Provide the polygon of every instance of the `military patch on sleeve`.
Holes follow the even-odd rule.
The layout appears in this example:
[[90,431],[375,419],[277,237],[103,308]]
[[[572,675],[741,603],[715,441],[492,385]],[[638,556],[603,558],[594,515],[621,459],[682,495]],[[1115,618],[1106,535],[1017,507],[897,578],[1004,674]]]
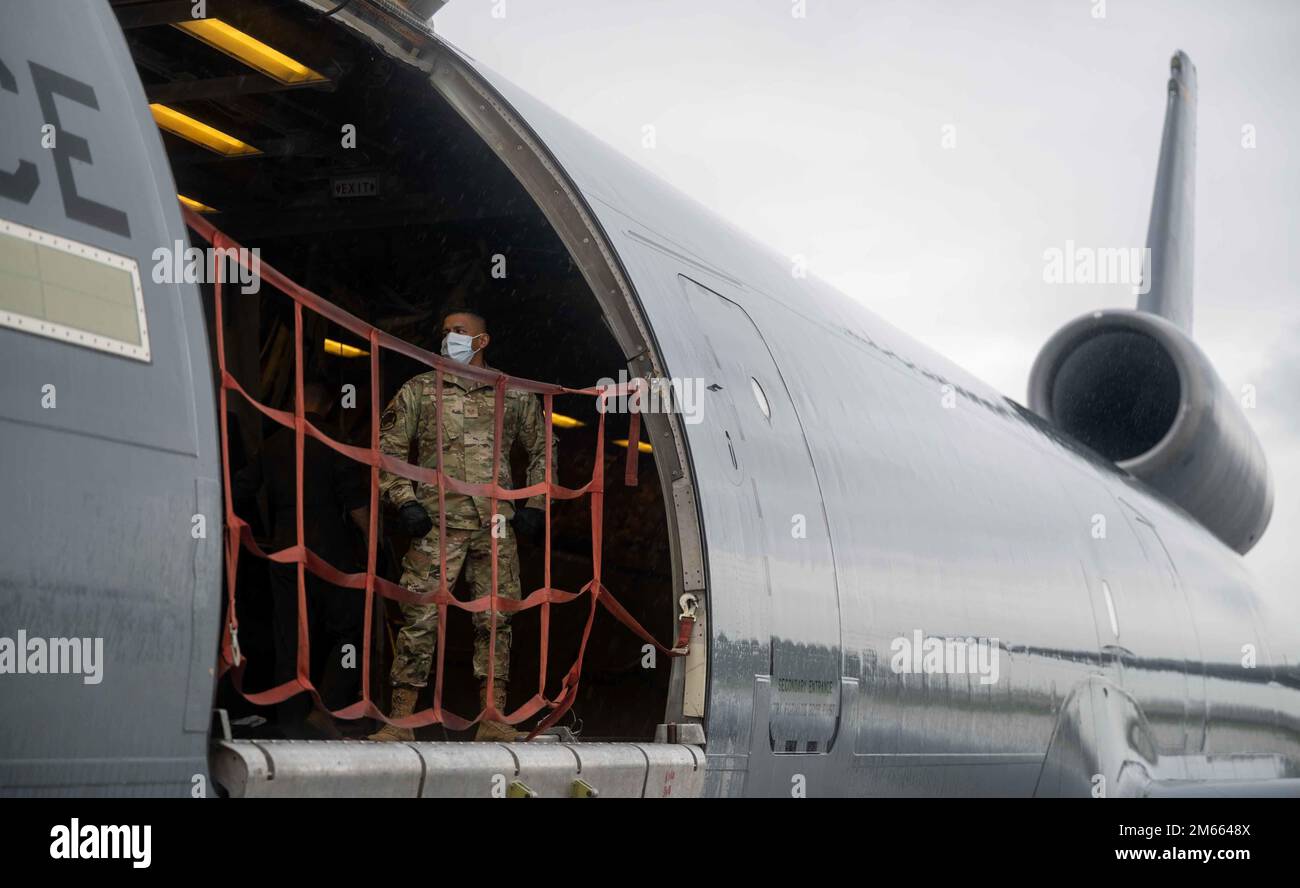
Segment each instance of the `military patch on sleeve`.
[[380,427],[381,431],[385,431],[395,426],[397,417],[395,409],[389,408],[382,414]]

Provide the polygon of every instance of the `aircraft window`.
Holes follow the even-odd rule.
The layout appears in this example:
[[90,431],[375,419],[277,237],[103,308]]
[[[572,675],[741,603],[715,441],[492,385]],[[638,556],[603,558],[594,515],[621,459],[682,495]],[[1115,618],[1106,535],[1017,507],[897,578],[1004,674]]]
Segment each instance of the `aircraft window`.
[[771,412],[770,405],[761,386],[756,378],[751,377],[751,381],[753,392],[759,407],[765,418],[771,420]]
[[134,260],[0,219],[0,325],[51,338],[144,361],[151,360],[138,266]]

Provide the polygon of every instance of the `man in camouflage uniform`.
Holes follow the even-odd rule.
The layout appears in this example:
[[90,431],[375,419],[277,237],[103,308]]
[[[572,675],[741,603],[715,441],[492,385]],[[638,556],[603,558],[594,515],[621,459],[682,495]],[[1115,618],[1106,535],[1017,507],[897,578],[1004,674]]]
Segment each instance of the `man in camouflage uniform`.
[[[498,550],[498,596],[517,599],[521,598],[515,531],[532,538],[543,528],[545,497],[537,495],[518,508],[505,500],[498,501],[498,520],[492,521],[490,497],[474,497],[448,492],[445,496],[448,589],[453,587],[463,568],[474,599],[491,594],[491,537],[495,525]],[[492,482],[494,422],[494,386],[444,372],[442,390],[442,456],[447,476],[470,483]],[[414,539],[402,562],[401,586],[415,592],[426,594],[438,589],[440,563],[437,488],[386,472],[380,472],[381,494],[398,509],[400,526]],[[430,370],[411,379],[401,388],[381,417],[380,448],[388,455],[429,468],[437,466],[436,373]],[[398,634],[391,678],[393,684],[392,719],[412,714],[419,690],[426,686],[434,659],[438,616],[438,605],[402,604],[405,624]],[[534,394],[506,389],[498,484],[513,488],[509,455],[516,440],[528,451],[527,486],[545,481],[545,427],[541,404]],[[444,318],[442,355],[463,363],[484,368],[483,352],[490,340],[483,317],[470,312],[456,312]],[[505,712],[512,634],[509,613],[497,612],[494,669],[494,705],[498,712]],[[485,707],[491,618],[489,610],[471,615],[475,629],[474,673],[481,683],[480,700]],[[485,721],[479,725],[475,740],[515,739],[516,731],[501,722]],[[413,731],[386,725],[371,740],[412,740]]]

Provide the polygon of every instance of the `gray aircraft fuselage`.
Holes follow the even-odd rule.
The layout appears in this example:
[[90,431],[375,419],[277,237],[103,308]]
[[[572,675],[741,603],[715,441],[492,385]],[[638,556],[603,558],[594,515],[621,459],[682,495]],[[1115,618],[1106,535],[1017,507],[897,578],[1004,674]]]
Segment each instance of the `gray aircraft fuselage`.
[[[706,621],[705,794],[720,796],[1148,795],[1168,786],[1231,784],[1246,793],[1300,777],[1300,622],[1293,598],[1259,589],[1237,552],[1158,492],[821,282],[760,246],[496,74],[426,31],[421,54],[384,37],[397,12],[355,3],[335,19],[429,71],[430,101],[448,101],[529,190],[583,269],[635,370],[705,382],[702,422],[648,418],[657,453],[680,463],[660,479],[672,503],[679,588],[701,594]],[[220,468],[205,311],[194,284],[153,282],[154,250],[186,239],[170,167],[124,39],[107,2],[87,6],[72,29],[52,3],[15,2],[0,15],[0,220],[135,261],[147,324],[147,361],[6,322],[0,331],[0,636],[103,638],[106,652],[102,684],[66,674],[0,675],[0,793],[187,793],[206,771],[222,589]],[[43,124],[55,125],[56,147],[42,147]],[[0,293],[0,321],[19,304]]]

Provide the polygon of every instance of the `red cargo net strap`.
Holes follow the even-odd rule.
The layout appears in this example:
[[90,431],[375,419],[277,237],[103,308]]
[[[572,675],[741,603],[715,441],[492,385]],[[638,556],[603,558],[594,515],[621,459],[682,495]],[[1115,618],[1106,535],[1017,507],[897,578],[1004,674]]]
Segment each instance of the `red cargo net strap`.
[[[676,644],[669,648],[658,642],[601,583],[604,489],[605,399],[627,395],[638,382],[601,388],[575,389],[513,377],[494,370],[455,363],[383,332],[292,281],[267,263],[260,262],[260,277],[294,302],[294,411],[275,410],[253,397],[227,370],[224,334],[224,267],[219,261],[214,289],[216,343],[219,374],[219,421],[225,503],[224,548],[228,624],[220,642],[220,674],[230,671],[235,688],[253,704],[271,705],[305,691],[319,708],[326,708],[310,678],[310,634],[308,629],[305,574],[310,573],[336,587],[356,590],[364,595],[361,700],[331,713],[346,720],[367,717],[410,729],[437,723],[461,731],[485,719],[517,724],[548,708],[549,712],[529,738],[553,724],[572,707],[580,684],[583,660],[598,605],[659,651],[670,656],[684,656],[694,622],[693,610],[684,603]],[[446,475],[442,461],[441,423],[437,422],[437,464],[432,468],[414,465],[381,451],[379,436],[379,350],[395,351],[435,369],[437,415],[441,416],[443,372],[494,386],[493,482],[472,484]],[[467,601],[452,596],[447,582],[446,492],[490,498],[493,516],[500,501],[545,497],[543,585],[517,601],[499,596],[498,540],[490,534],[490,595]],[[249,525],[234,513],[229,455],[228,405],[233,391],[273,422],[295,431],[296,545],[268,553],[256,544]],[[371,432],[368,448],[355,447],[332,439],[307,420],[304,411],[303,308],[307,308],[369,343]],[[247,662],[239,648],[236,591],[240,549],[275,563],[296,565],[298,608],[296,673],[293,679],[261,692],[246,693],[242,684]],[[304,531],[303,492],[304,444],[307,436],[370,469],[366,571],[344,574],[306,547]],[[432,706],[405,718],[390,721],[370,699],[372,616],[375,595],[404,603],[437,604],[439,618]],[[439,588],[422,594],[376,576],[380,470],[435,487],[438,496]],[[449,606],[471,613],[489,612],[490,624],[486,708],[469,720],[442,707],[446,620]],[[497,615],[535,608],[540,608],[541,636],[539,682],[535,694],[512,713],[497,712],[493,703]],[[501,442],[507,388],[541,395],[543,403],[546,453],[544,481],[517,489],[500,486]],[[552,403],[556,394],[585,395],[599,399],[593,476],[584,486],[569,489],[554,482]],[[552,587],[551,502],[590,497],[592,579],[575,593]],[[575,601],[587,595],[588,612],[576,658],[553,698],[546,694],[551,606]],[[183,207],[185,222],[198,236],[251,272],[245,250],[201,216]],[[639,414],[632,412],[625,482],[635,485]]]

